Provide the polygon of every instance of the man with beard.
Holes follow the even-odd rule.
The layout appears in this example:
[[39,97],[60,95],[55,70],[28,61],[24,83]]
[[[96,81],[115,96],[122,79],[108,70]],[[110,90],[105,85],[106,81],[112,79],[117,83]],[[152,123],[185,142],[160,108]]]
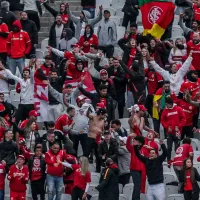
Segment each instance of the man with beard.
[[24,57],[28,55],[30,53],[31,47],[31,41],[29,36],[27,32],[23,31],[22,30],[22,26],[20,21],[18,20],[17,20],[13,23],[12,27],[12,31],[9,33],[7,43],[7,51],[9,58],[8,64],[9,68],[14,76],[16,72],[16,68],[17,66],[19,70],[22,75],[25,63],[24,62]]
[[193,57],[192,64],[196,71],[197,71],[198,75],[199,78],[200,76],[200,65],[199,67],[200,59],[200,37],[199,32],[197,33],[196,31],[193,35],[192,40],[188,42],[187,43],[187,54],[189,55],[191,50],[192,52],[193,50],[192,57]]
[[[49,104],[49,110],[48,108],[49,114],[48,113],[49,119],[49,121],[54,121],[59,117],[63,110],[63,106],[57,99],[52,96],[50,90],[48,94]],[[60,93],[62,92],[62,88],[65,80],[65,77],[58,78],[58,71],[56,69],[52,69],[50,73],[49,80],[52,87]]]
[[38,32],[37,27],[34,21],[28,19],[28,16],[26,12],[24,11],[20,13],[20,20],[22,27],[23,31],[26,31],[28,33],[31,40],[32,47],[30,53],[29,51],[29,55],[27,55],[27,59],[28,57],[29,59],[31,54],[35,54],[36,52],[36,48],[35,50],[37,43],[38,45]]

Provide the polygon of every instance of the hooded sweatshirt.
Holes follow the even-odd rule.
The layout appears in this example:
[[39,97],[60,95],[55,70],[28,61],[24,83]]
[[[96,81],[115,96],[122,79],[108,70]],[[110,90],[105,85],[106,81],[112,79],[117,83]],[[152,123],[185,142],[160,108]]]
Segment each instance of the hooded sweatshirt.
[[9,33],[7,43],[7,50],[8,56],[9,56],[14,59],[22,58],[30,52],[31,48],[31,43],[30,38],[27,32],[23,31],[22,28],[21,24],[19,20],[17,20],[12,24],[19,28],[19,32],[16,32],[16,33],[12,31]]

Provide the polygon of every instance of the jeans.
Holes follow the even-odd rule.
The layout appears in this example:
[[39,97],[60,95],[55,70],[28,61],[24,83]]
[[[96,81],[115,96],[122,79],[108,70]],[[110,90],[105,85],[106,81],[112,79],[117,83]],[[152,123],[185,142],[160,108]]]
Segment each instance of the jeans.
[[127,98],[128,108],[129,108],[134,105],[134,101],[133,94],[131,91],[128,91],[127,94]]
[[22,75],[25,64],[25,59],[23,58],[15,59],[9,58],[8,63],[9,68],[13,75],[14,74],[15,76],[16,72],[16,68],[18,67],[20,73],[21,73]]
[[167,134],[167,144],[168,154],[167,159],[168,161],[171,160],[171,156],[173,141],[175,146],[175,152],[176,150],[180,145],[180,141],[178,137],[177,138],[175,134]]
[[4,190],[0,190],[0,200],[4,200],[5,191]]
[[56,195],[56,199],[54,200],[60,200],[61,198],[61,193],[63,186],[64,188],[63,177],[52,176],[48,174],[47,175],[47,180],[46,178],[47,183],[48,193],[48,200],[52,200],[54,199],[54,195],[53,193],[55,188]]
[[147,195],[147,200],[165,200],[165,187],[164,183],[159,183],[161,184],[156,184],[150,185],[148,186]]
[[95,8],[83,7],[83,11],[84,10],[88,11],[91,15],[90,19],[94,18],[95,16]]
[[141,184],[141,172],[139,171],[130,170],[133,181],[134,187],[133,189],[132,200],[140,200],[140,196]]

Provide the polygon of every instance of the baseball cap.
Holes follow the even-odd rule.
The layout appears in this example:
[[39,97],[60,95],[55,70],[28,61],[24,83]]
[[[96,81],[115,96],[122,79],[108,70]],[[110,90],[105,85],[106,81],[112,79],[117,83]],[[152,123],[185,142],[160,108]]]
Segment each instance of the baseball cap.
[[20,159],[18,158],[23,159],[25,160],[25,157],[22,155],[18,155],[17,159]]
[[32,116],[37,117],[38,115],[37,111],[33,110],[32,109],[29,113],[29,117]]
[[141,112],[142,111],[147,111],[147,110],[144,105],[138,105],[138,106]]
[[106,9],[105,8],[104,13],[108,12],[106,13],[110,13],[110,11]]
[[105,69],[101,69],[103,70],[100,70],[100,76],[105,75],[107,75],[108,74],[106,70]]
[[123,137],[119,136],[119,140],[123,142],[125,145],[127,141],[127,137]]

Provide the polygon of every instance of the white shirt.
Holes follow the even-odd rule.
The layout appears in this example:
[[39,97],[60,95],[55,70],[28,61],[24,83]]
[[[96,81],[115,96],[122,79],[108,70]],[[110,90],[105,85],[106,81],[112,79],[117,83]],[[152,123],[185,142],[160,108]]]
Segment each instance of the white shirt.
[[56,25],[55,27],[56,35],[56,45],[58,49],[59,47],[59,43],[63,29],[63,24],[62,24],[59,26]]
[[24,4],[24,11],[29,10],[30,10],[38,12],[37,5],[36,4],[36,0],[20,0],[20,4]]
[[34,132],[31,132],[27,138],[26,136],[26,140],[24,141],[26,141],[26,145],[28,149],[29,149],[33,152],[34,151],[35,141],[35,136]]

